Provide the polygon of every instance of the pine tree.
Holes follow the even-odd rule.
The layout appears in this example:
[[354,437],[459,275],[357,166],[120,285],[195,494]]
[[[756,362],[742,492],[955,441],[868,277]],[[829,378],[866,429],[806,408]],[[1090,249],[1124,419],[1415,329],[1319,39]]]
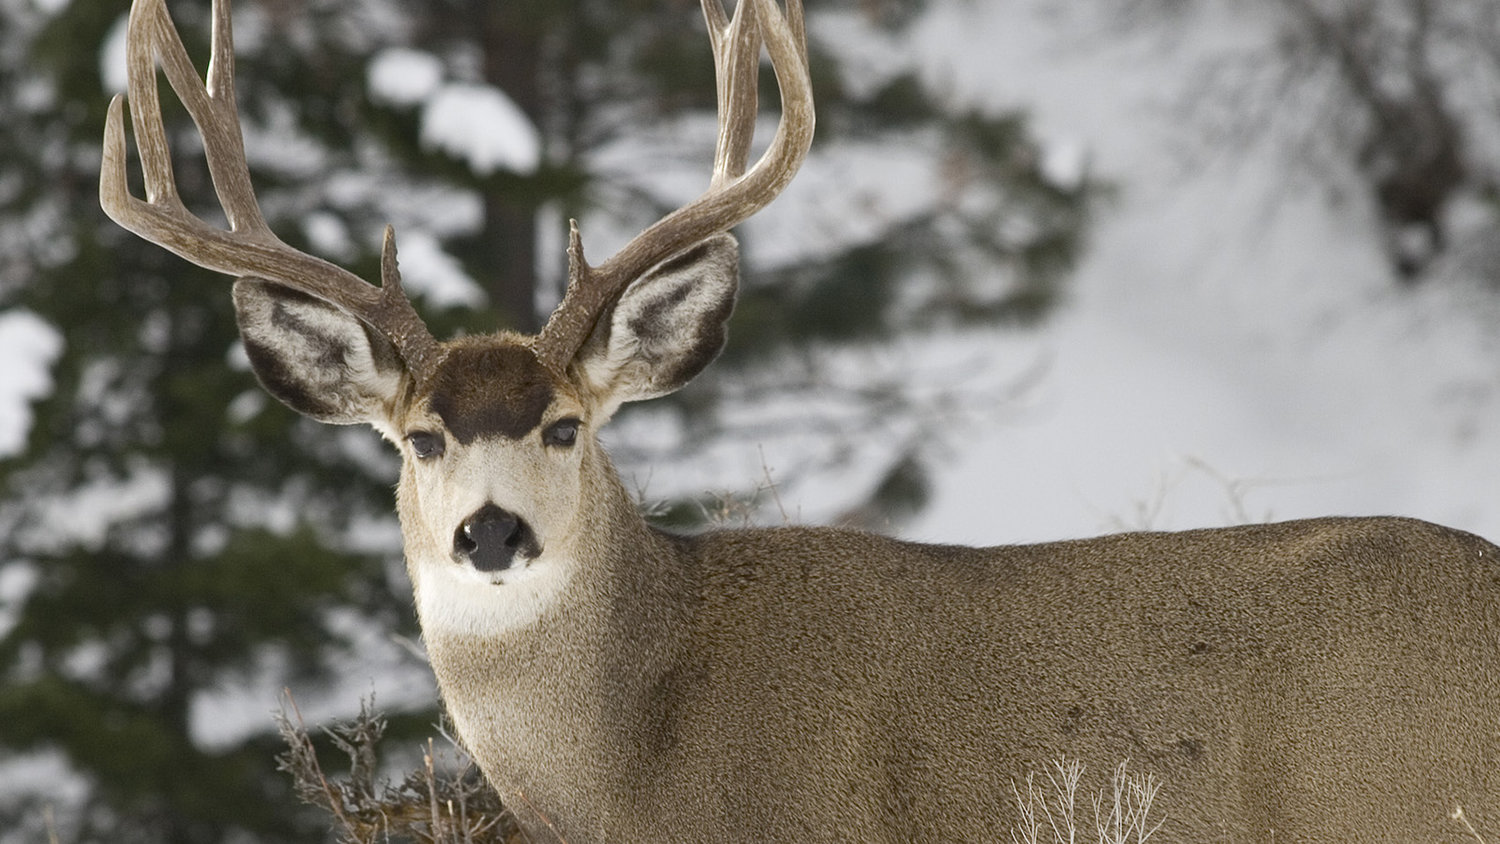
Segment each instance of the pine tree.
[[[24,585],[0,639],[0,743],[23,760],[62,759],[86,792],[77,807],[54,808],[64,840],[128,842],[211,842],[246,832],[261,840],[292,840],[317,830],[322,822],[295,811],[290,786],[275,771],[274,695],[263,700],[265,723],[237,728],[205,723],[195,712],[207,695],[238,682],[312,689],[327,685],[363,630],[412,630],[393,542],[357,552],[354,531],[387,513],[395,463],[361,436],[308,423],[265,398],[235,355],[236,334],[225,282],[121,231],[102,216],[97,202],[98,143],[105,102],[94,56],[75,45],[102,43],[120,10],[81,2],[48,17],[11,9],[4,36],[20,58],[5,63],[5,92],[36,91],[33,107],[5,124],[6,182],[11,186],[0,229],[27,232],[30,250],[12,253],[5,295],[53,324],[65,340],[54,395],[40,404],[25,454],[4,464],[3,565],[7,577]],[[42,807],[60,798],[46,790],[5,802],[0,827],[37,841]],[[283,192],[273,177],[260,181],[266,204],[283,230],[301,213],[296,186]],[[209,193],[186,155],[179,171],[189,197]],[[200,34],[203,10],[183,8],[179,13]],[[436,718],[430,710],[405,719],[424,729]]]

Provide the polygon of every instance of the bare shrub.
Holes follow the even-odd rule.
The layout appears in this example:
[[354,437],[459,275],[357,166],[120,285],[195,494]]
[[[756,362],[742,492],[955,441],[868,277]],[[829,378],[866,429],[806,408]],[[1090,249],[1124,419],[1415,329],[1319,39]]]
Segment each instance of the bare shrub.
[[386,719],[374,711],[371,701],[363,701],[358,717],[322,731],[349,760],[349,773],[344,779],[329,779],[322,769],[314,742],[289,694],[290,716],[285,706],[278,714],[279,730],[289,749],[277,758],[279,769],[291,774],[298,798],[331,814],[338,840],[347,844],[385,844],[404,840],[421,844],[506,844],[520,840],[518,826],[463,750],[445,735],[446,749],[436,749],[430,738],[423,753],[423,764],[396,785],[378,775],[378,746],[385,734]]
[[[1012,782],[1012,791],[1018,810],[1018,822],[1010,831],[1012,844],[1078,844],[1083,838],[1079,788],[1084,770],[1083,763],[1063,758],[1053,762],[1045,769],[1046,783],[1039,782],[1035,772],[1028,772],[1022,783]],[[1129,773],[1127,762],[1121,762],[1115,769],[1108,787],[1093,795],[1089,801],[1093,809],[1093,837],[1089,839],[1100,844],[1145,844],[1161,826],[1161,822],[1149,816],[1161,784],[1151,774]]]

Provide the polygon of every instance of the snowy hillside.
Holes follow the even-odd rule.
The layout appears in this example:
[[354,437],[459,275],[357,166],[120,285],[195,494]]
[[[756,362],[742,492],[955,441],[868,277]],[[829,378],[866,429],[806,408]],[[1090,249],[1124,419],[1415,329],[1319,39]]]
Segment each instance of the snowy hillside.
[[[1207,18],[1169,42],[1158,30],[1105,39],[1099,21],[1056,13],[1057,3],[959,4],[927,23],[920,37],[932,72],[951,79],[956,95],[989,104],[1027,106],[1040,136],[1055,146],[1086,149],[1096,174],[1119,187],[1119,200],[1103,212],[1067,308],[1028,339],[1025,352],[1048,362],[1048,372],[1022,413],[957,445],[931,508],[907,533],[925,539],[989,544],[1080,536],[1125,527],[1181,528],[1325,514],[1398,514],[1422,517],[1493,536],[1500,535],[1500,349],[1496,302],[1461,276],[1437,280],[1411,293],[1397,287],[1382,257],[1368,210],[1351,190],[1338,202],[1337,177],[1313,179],[1273,136],[1185,165],[1182,151],[1199,131],[1179,106],[1204,58],[1269,39],[1269,30],[1241,17]],[[970,52],[942,49],[956,42],[983,46]]]

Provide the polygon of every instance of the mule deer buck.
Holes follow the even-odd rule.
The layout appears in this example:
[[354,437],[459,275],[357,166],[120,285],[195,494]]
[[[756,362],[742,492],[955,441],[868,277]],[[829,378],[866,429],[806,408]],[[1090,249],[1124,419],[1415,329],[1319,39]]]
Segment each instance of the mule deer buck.
[[[535,841],[978,841],[1002,839],[1015,820],[1010,784],[1023,769],[1064,755],[1106,765],[1127,758],[1158,775],[1169,812],[1158,841],[1458,841],[1466,835],[1449,816],[1459,806],[1475,827],[1500,836],[1500,548],[1460,532],[1402,518],[1332,519],[988,549],[920,545],[853,531],[792,527],[668,535],[643,522],[596,436],[621,403],[664,395],[691,380],[720,350],[737,285],[737,246],[726,231],[772,201],[797,171],[811,142],[813,114],[799,2],[741,0],[731,19],[716,0],[703,0],[719,77],[720,137],[708,192],[650,227],[602,265],[587,264],[574,226],[566,298],[537,337],[507,333],[436,341],[403,295],[388,229],[380,288],[277,240],[264,222],[251,189],[234,100],[229,8],[217,0],[206,85],[190,63],[161,0],[136,0],[129,26],[129,100],[148,198],[129,194],[121,98],[110,104],[100,201],[118,223],[200,265],[230,275],[244,347],[264,387],[298,412],[332,424],[369,423],[402,451],[398,506],[415,601],[430,659],[457,733]],[[156,90],[159,65],[199,127],[228,230],[190,216],[177,195]],[[769,53],[781,91],[782,122],[762,159],[748,167],[761,46]]]

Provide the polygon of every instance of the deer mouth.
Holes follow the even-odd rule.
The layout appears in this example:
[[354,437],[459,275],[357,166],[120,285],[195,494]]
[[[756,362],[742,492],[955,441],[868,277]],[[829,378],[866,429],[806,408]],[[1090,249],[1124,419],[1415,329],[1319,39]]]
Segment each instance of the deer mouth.
[[524,519],[493,504],[486,504],[467,519],[456,529],[454,537],[454,550],[456,558],[482,572],[492,573],[505,571],[539,557],[542,549],[534,531]]

